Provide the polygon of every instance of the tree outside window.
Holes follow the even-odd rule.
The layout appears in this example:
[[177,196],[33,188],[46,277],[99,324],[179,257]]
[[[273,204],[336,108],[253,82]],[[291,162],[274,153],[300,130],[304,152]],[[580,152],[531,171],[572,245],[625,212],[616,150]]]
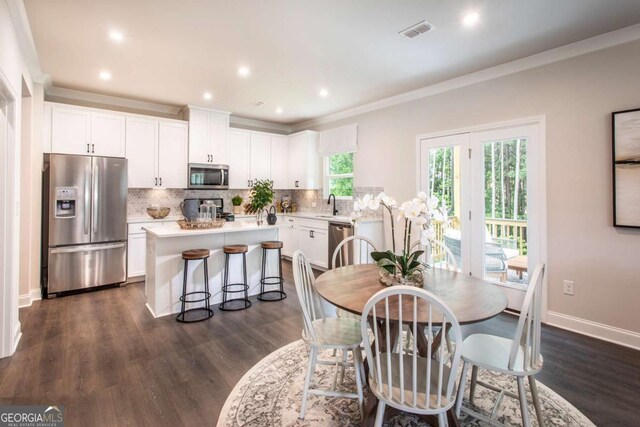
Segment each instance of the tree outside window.
[[350,198],[353,196],[353,153],[340,153],[329,156],[325,158],[325,187],[328,191],[327,194],[333,194],[337,197]]

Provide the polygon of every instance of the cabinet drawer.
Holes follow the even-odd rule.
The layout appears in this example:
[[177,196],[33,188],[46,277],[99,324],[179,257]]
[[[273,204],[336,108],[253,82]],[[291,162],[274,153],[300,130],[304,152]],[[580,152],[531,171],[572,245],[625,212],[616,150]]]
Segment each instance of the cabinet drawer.
[[328,230],[328,221],[322,220],[303,218],[298,218],[298,224],[300,227],[315,228],[315,229]]
[[295,229],[298,225],[298,218],[293,217],[289,216],[284,216],[282,222],[283,220],[283,223],[293,226]]
[[142,228],[158,227],[162,227],[162,223],[150,222],[147,222],[143,223],[130,223],[128,226],[128,234],[142,234],[146,231]]

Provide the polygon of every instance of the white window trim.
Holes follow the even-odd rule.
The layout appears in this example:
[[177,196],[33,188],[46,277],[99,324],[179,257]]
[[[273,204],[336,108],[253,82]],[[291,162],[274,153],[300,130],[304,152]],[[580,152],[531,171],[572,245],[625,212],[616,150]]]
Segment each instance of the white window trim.
[[[330,194],[329,191],[329,178],[354,178],[354,173],[348,174],[339,174],[329,175],[329,156],[323,156],[323,197],[328,198]],[[337,200],[353,200],[353,196],[335,196]],[[334,153],[337,154],[343,154],[341,153]],[[354,171],[355,169],[355,163],[354,165]]]

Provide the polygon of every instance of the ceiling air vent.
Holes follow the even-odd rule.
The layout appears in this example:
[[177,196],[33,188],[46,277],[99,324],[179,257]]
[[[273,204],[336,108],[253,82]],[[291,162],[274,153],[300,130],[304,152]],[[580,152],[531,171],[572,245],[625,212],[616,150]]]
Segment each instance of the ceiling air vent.
[[428,32],[436,28],[424,20],[414,25],[399,32],[399,34],[407,38],[411,39]]
[[264,102],[257,100],[256,100],[252,102],[251,101],[250,105],[257,106],[261,106],[265,103]]

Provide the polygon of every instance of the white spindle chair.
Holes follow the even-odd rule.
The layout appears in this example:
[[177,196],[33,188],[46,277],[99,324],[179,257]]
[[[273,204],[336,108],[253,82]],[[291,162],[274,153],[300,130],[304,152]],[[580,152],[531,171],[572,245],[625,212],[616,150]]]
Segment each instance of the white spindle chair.
[[[310,354],[307,372],[305,378],[300,418],[304,420],[308,394],[333,397],[344,397],[358,399],[361,414],[363,414],[363,403],[362,372],[364,371],[360,346],[362,341],[359,322],[353,319],[330,318],[326,317],[322,308],[321,299],[315,288],[315,278],[309,262],[301,251],[295,251],[293,258],[293,267],[295,286],[302,310],[304,325],[302,336],[304,341],[310,346]],[[335,366],[336,370],[331,390],[315,389],[310,387],[316,364]],[[345,366],[353,366],[355,372],[357,393],[337,392],[336,387],[338,372]],[[337,359],[330,361],[318,360],[318,352],[322,349],[342,350],[344,354],[350,350],[353,355],[353,363]]]
[[[519,399],[522,415],[522,422],[525,427],[530,425],[524,378],[528,377],[534,406],[539,425],[543,425],[543,418],[534,375],[541,371],[543,364],[543,358],[540,352],[542,285],[545,268],[544,264],[538,264],[533,273],[524,300],[515,333],[514,338],[510,339],[486,334],[475,334],[466,338],[461,345],[462,349],[463,369],[456,404],[456,414],[459,415],[461,410],[481,420],[488,422],[493,425],[502,425],[492,418],[498,411],[504,395]],[[470,390],[470,401],[472,402],[477,384],[493,390],[499,392],[495,407],[489,417],[462,406],[467,373],[469,365],[473,366]],[[477,373],[478,367],[514,376],[517,378],[518,395],[477,380]]]
[[[376,416],[375,425],[381,427],[386,405],[411,413],[437,415],[440,426],[448,426],[446,412],[455,404],[454,391],[457,371],[460,360],[460,349],[456,348],[451,358],[444,358],[444,346],[440,346],[434,355],[429,344],[426,357],[419,356],[417,346],[417,340],[413,340],[412,349],[408,350],[391,342],[392,328],[397,328],[401,337],[403,330],[403,321],[411,325],[414,331],[420,327],[417,321],[420,312],[427,316],[426,333],[429,343],[433,342],[435,324],[443,329],[442,333],[451,333],[456,340],[461,340],[461,332],[459,324],[454,315],[442,300],[423,289],[410,286],[393,286],[376,293],[366,304],[361,319],[361,332],[369,367],[369,388],[379,400]],[[403,312],[403,301],[412,301],[410,312]],[[390,314],[397,313],[397,322],[389,320]],[[374,338],[373,344],[369,335],[370,322]],[[385,338],[381,343],[379,327],[384,332]]]
[[426,263],[428,251],[430,251],[433,246],[437,246],[441,248],[444,252],[445,256],[444,260],[446,269],[452,271],[458,271],[457,261],[452,252],[442,241],[431,241],[429,245],[424,245],[419,241],[414,242],[410,249],[410,252],[420,249],[426,252],[421,256],[421,260]]
[[[338,245],[334,251],[331,263],[332,269],[349,265],[354,265],[374,263],[373,259],[371,257],[371,252],[376,251],[375,244],[369,239],[363,236],[354,235],[343,239]],[[352,262],[349,262],[349,255],[353,254]]]

